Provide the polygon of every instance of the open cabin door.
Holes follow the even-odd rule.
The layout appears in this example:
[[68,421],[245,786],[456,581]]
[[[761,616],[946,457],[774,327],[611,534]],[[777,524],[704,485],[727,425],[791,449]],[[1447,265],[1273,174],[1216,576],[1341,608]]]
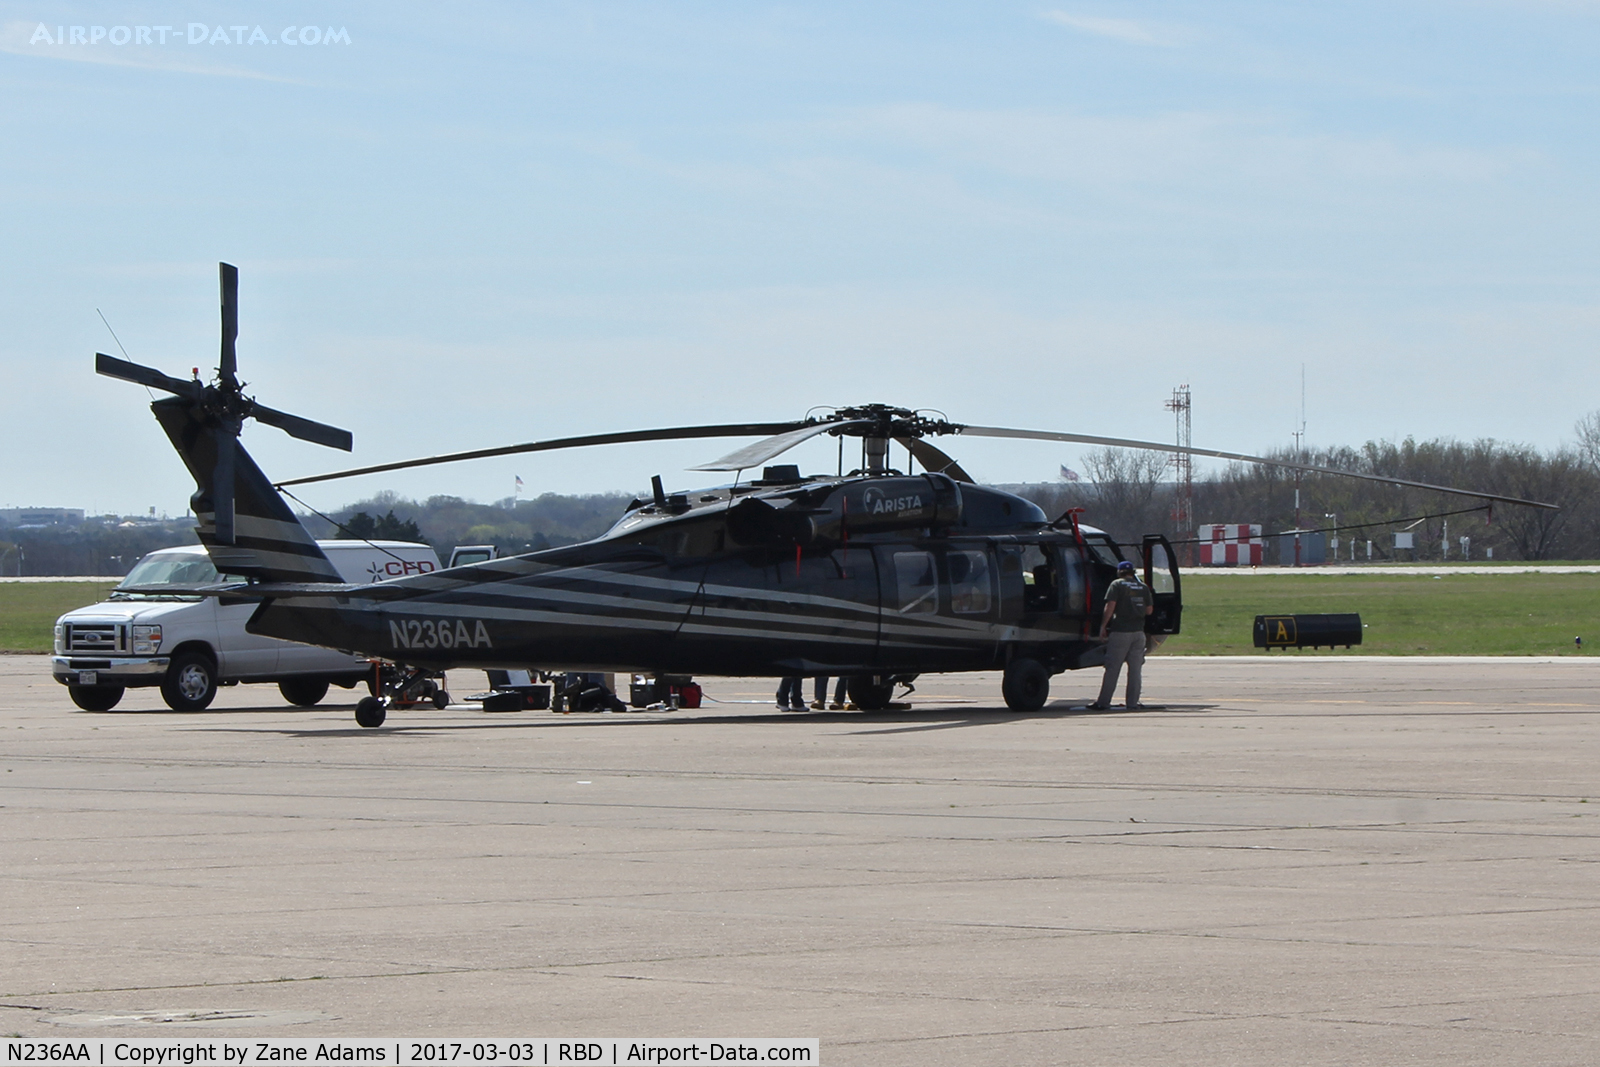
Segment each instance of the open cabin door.
[[1182,607],[1180,578],[1176,557],[1167,539],[1160,535],[1144,535],[1142,547],[1144,580],[1153,592],[1154,611],[1147,619],[1145,629],[1147,634],[1175,634],[1179,633]]

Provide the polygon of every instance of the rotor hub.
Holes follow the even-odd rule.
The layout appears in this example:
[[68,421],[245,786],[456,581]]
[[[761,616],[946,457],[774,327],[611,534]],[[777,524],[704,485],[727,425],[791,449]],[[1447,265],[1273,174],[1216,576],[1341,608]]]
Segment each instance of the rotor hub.
[[829,432],[835,435],[864,437],[869,439],[921,438],[925,436],[956,432],[956,427],[943,419],[935,419],[912,410],[880,403],[835,409],[824,421],[853,423]]

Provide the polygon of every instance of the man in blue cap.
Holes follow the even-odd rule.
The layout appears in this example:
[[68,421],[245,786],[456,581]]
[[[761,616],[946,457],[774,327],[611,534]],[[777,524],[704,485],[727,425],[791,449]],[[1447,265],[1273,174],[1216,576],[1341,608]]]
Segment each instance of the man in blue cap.
[[1088,707],[1094,710],[1109,709],[1124,662],[1128,668],[1126,704],[1130,710],[1140,708],[1142,666],[1146,650],[1145,618],[1153,613],[1153,597],[1148,586],[1139,580],[1134,563],[1124,560],[1117,565],[1118,578],[1108,586],[1099,637],[1107,642],[1104,678],[1098,699]]

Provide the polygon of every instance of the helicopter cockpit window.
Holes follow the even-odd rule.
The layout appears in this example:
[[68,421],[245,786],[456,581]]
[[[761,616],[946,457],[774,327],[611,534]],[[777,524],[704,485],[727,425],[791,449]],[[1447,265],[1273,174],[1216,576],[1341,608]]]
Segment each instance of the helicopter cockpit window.
[[1065,599],[1064,611],[1069,614],[1082,614],[1085,606],[1085,571],[1082,554],[1076,546],[1067,546],[1060,549],[1063,562]]
[[950,577],[951,597],[951,610],[958,614],[982,614],[990,611],[991,587],[987,553],[983,549],[953,551],[949,552],[946,559]]
[[1098,562],[1114,568],[1121,561],[1107,538],[1100,536],[1091,536],[1084,540],[1092,558]]
[[910,551],[894,553],[894,560],[900,613],[908,615],[937,613],[938,608],[938,586],[933,554],[926,552]]

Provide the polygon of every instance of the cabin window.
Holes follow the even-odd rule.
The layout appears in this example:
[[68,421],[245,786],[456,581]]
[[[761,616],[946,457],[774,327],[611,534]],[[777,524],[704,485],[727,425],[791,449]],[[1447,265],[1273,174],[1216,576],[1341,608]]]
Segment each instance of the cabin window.
[[894,553],[894,560],[900,613],[907,615],[936,613],[938,609],[938,586],[933,554],[928,552],[909,551]]
[[980,550],[950,551],[946,558],[950,576],[951,596],[951,610],[958,614],[984,614],[990,610],[991,596],[991,587],[987,552]]
[[1154,592],[1160,594],[1169,594],[1176,592],[1176,584],[1173,574],[1173,562],[1164,543],[1152,543],[1147,546],[1151,559],[1151,584]]
[[1054,568],[1049,554],[1044,546],[1028,545],[1022,549],[1022,564],[1024,580],[1024,609],[1031,612],[1051,612],[1059,610],[1059,589]]
[[643,543],[653,545],[671,560],[698,559],[719,554],[725,549],[724,529],[721,523],[698,522],[689,524],[670,526],[644,539]]

